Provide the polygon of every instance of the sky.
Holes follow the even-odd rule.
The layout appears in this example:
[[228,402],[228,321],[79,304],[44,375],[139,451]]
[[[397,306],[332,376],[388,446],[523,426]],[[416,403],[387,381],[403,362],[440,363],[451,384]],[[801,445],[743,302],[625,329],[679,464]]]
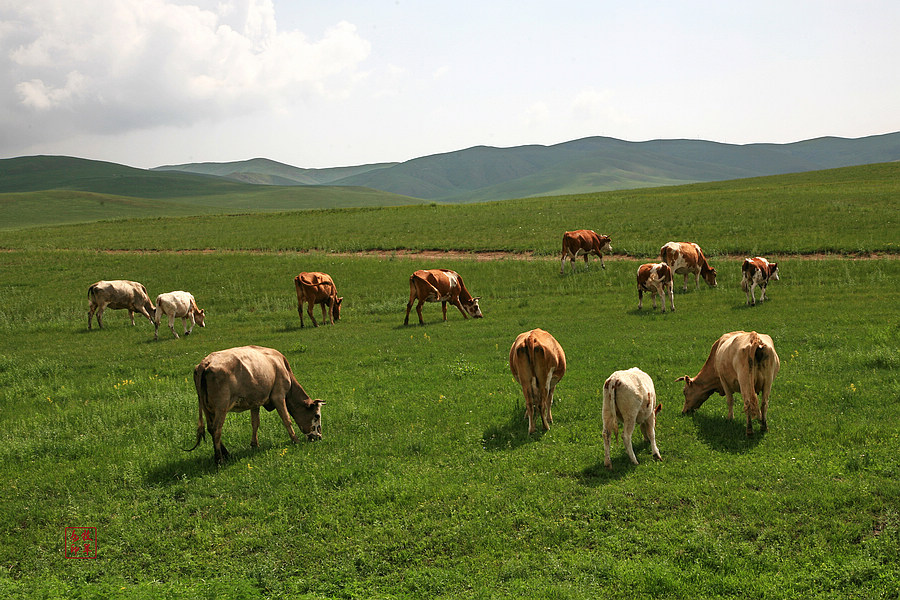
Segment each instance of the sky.
[[263,157],[307,169],[400,161],[477,146],[550,145],[593,135],[634,141],[657,139],[701,139],[734,144],[792,142],[824,136],[861,137],[900,131],[900,3],[895,0],[705,0],[453,0],[0,0],[0,158],[45,154],[74,156],[146,168],[170,164],[235,161]]

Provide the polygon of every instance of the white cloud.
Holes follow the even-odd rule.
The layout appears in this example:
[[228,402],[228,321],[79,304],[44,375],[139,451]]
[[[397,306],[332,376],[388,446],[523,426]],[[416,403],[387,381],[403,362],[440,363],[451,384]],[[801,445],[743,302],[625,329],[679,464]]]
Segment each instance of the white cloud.
[[358,79],[358,69],[370,52],[370,45],[351,23],[341,22],[322,32],[318,39],[309,39],[302,31],[278,31],[272,0],[231,0],[226,2],[158,0],[35,0],[14,3],[0,0],[0,21],[16,24],[15,35],[0,36],[0,65],[11,93],[0,94],[0,104],[24,117],[64,126],[74,132],[119,132],[163,125],[184,125],[207,119],[222,119],[297,103],[300,97],[345,95]]

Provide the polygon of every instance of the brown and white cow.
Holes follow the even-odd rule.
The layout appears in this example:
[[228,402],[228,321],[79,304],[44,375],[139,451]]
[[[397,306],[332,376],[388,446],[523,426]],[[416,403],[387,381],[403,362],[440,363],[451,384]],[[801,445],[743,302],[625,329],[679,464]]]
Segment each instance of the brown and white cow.
[[303,314],[303,304],[307,303],[307,312],[315,327],[319,326],[313,314],[313,304],[321,304],[323,324],[328,318],[331,325],[340,318],[340,313],[343,297],[338,297],[335,285],[330,275],[319,272],[302,272],[294,278],[298,302],[298,311],[301,321],[301,328],[304,327]]
[[526,416],[528,420],[528,434],[534,433],[536,429],[534,423],[534,408],[538,407],[545,432],[550,429],[552,421],[552,409],[553,396],[556,386],[566,372],[566,357],[562,348],[552,335],[541,329],[534,329],[518,335],[511,348],[509,358],[511,372],[521,386],[526,401]]
[[291,416],[310,441],[322,439],[321,408],[325,401],[311,399],[296,379],[285,356],[274,349],[257,346],[244,346],[211,353],[194,368],[194,381],[198,397],[199,413],[195,446],[188,451],[194,450],[205,437],[204,416],[206,417],[206,428],[213,437],[215,463],[222,464],[230,455],[221,440],[222,428],[228,412],[251,411],[251,447],[258,447],[259,409],[276,410],[294,443],[299,442],[291,422]]
[[656,307],[656,296],[653,294],[659,294],[662,312],[666,312],[666,301],[665,297],[668,293],[672,311],[675,311],[673,288],[673,279],[671,269],[665,262],[661,263],[647,263],[640,266],[637,272],[637,285],[639,301],[638,310],[642,309],[642,297],[644,292],[650,293],[654,310]]
[[683,290],[687,291],[688,274],[694,274],[696,289],[699,289],[699,282],[701,275],[710,287],[717,287],[716,277],[717,273],[715,269],[710,266],[702,250],[696,243],[688,242],[669,242],[661,248],[659,256],[661,261],[667,263],[672,270],[673,274],[684,274],[684,280]]
[[753,434],[751,419],[759,417],[762,432],[767,430],[767,412],[772,384],[780,368],[780,361],[770,336],[754,332],[736,331],[722,335],[713,345],[705,363],[696,377],[682,376],[675,381],[685,381],[683,392],[685,399],[683,413],[695,411],[714,391],[727,397],[728,419],[733,419],[733,392],[740,392],[743,399],[746,416],[746,432],[748,436]]
[[636,424],[640,424],[644,439],[649,442],[651,453],[654,459],[661,460],[661,455],[656,444],[655,431],[656,415],[662,408],[661,404],[657,404],[654,384],[650,376],[638,368],[633,368],[614,372],[604,383],[602,412],[603,426],[602,431],[605,455],[604,462],[607,469],[612,470],[612,464],[610,458],[610,448],[611,436],[614,431],[618,439],[618,422],[623,421],[623,441],[627,455],[633,464],[638,465],[632,446],[632,434]]
[[134,312],[142,313],[152,324],[155,309],[144,285],[137,282],[125,280],[101,280],[89,286],[88,293],[89,301],[88,328],[92,329],[92,318],[96,312],[98,327],[102,328],[102,316],[105,309],[127,309],[133,326],[135,325],[134,318]]
[[584,255],[584,261],[587,269],[590,254],[600,257],[601,267],[605,269],[605,265],[603,261],[603,252],[611,253],[611,238],[606,235],[600,235],[591,230],[577,230],[564,232],[562,243],[562,253],[560,274],[564,273],[565,258],[570,258],[572,270],[574,271],[576,258]]
[[760,300],[761,302],[767,299],[767,284],[769,280],[778,281],[779,277],[777,267],[777,263],[771,263],[766,259],[762,257],[745,258],[742,267],[742,277],[741,286],[747,297],[747,304],[752,306],[756,304],[755,289],[758,285],[762,289]]
[[442,302],[443,321],[447,321],[447,301],[456,306],[464,317],[483,318],[478,302],[481,297],[472,297],[459,274],[454,271],[446,269],[433,269],[431,270],[417,270],[409,278],[410,295],[406,310],[404,325],[408,325],[409,315],[413,304],[417,299],[416,311],[418,315],[420,325],[424,324],[422,313],[422,306],[424,302]]
[[[177,340],[179,337],[174,326],[175,317],[181,317],[184,336],[190,335],[196,323],[201,327],[205,327],[205,311],[199,308],[192,294],[179,290],[158,295],[156,299],[156,306],[153,320],[155,328],[154,339],[158,339],[158,330],[162,315],[168,315],[168,326]],[[192,324],[188,330],[186,323],[189,319]]]

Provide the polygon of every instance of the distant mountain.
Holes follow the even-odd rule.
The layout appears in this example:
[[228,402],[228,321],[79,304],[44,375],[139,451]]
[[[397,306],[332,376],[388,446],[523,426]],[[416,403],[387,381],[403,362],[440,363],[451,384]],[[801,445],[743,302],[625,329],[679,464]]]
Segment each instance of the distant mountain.
[[296,185],[344,185],[361,186],[421,199],[448,202],[468,202],[639,188],[792,173],[900,160],[900,132],[854,139],[825,137],[788,144],[760,144],[736,145],[697,140],[661,140],[631,142],[605,137],[591,137],[550,146],[533,145],[503,148],[481,146],[399,162],[330,169],[302,169],[263,159],[231,163],[203,163],[158,168],[214,175],[259,184],[292,182]]
[[196,163],[155,167],[151,171],[176,171],[218,176],[248,183],[274,185],[328,185],[338,180],[379,170],[392,167],[399,163],[382,163],[369,165],[316,169],[301,168],[262,158],[249,159],[251,160],[220,163]]

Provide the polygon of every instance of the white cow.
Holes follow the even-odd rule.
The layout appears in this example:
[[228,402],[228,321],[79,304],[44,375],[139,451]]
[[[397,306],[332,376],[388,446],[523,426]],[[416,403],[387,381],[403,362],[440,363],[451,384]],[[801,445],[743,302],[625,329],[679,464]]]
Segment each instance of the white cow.
[[[153,321],[155,326],[154,339],[158,339],[158,331],[162,314],[168,315],[168,323],[171,330],[176,339],[179,337],[174,328],[174,321],[176,317],[181,317],[184,335],[189,335],[192,331],[195,324],[205,327],[205,311],[199,309],[192,294],[184,291],[174,291],[158,295],[156,302],[156,307]],[[189,330],[186,325],[188,318],[192,324]]]
[[604,383],[602,412],[603,424],[603,437],[605,456],[604,465],[612,471],[610,456],[610,443],[612,432],[618,437],[618,422],[623,421],[623,440],[626,451],[633,464],[638,465],[632,446],[632,434],[636,424],[640,424],[645,440],[649,440],[651,453],[655,459],[661,460],[661,456],[655,440],[655,429],[656,415],[661,408],[661,404],[656,404],[656,397],[654,385],[651,377],[637,367],[626,370],[615,371]]

